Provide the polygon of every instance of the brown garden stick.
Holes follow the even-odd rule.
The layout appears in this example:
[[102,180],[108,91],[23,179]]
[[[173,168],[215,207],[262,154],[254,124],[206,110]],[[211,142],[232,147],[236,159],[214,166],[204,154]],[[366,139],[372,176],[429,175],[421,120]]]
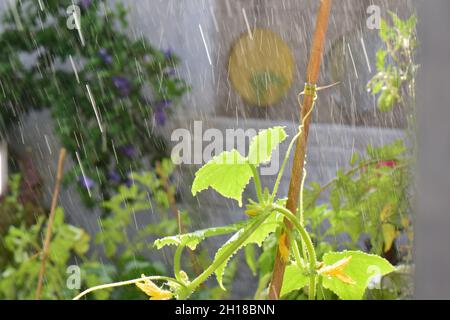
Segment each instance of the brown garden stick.
[[57,203],[59,195],[61,182],[63,173],[63,166],[66,154],[66,151],[63,147],[60,151],[59,156],[57,172],[56,180],[53,193],[50,214],[48,220],[47,228],[46,233],[44,244],[42,251],[42,258],[40,271],[39,273],[38,284],[36,292],[36,300],[40,300],[41,296],[43,282],[44,272],[45,274],[46,259],[48,255],[50,247],[50,243],[55,215]]
[[[294,157],[293,167],[291,177],[286,208],[295,214],[297,209],[301,187],[309,129],[311,110],[313,106],[315,97],[315,88],[318,78],[323,54],[325,38],[328,26],[328,21],[331,8],[332,0],[322,0],[318,12],[315,32],[313,38],[312,47],[310,53],[310,59],[308,64],[304,98],[301,113],[301,125],[303,125],[302,131],[297,142]],[[269,299],[278,299],[282,285],[286,263],[281,253],[277,250],[273,272],[268,295]],[[285,218],[285,227],[292,230],[292,224]],[[286,235],[284,230],[282,236],[284,239],[290,239]],[[290,244],[287,240],[285,242],[289,250]]]

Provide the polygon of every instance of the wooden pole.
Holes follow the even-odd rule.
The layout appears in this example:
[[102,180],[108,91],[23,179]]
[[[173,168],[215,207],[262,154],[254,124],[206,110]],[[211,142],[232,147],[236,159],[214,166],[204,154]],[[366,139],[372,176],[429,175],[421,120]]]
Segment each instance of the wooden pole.
[[61,182],[63,174],[63,166],[66,155],[66,151],[64,148],[60,150],[58,165],[56,180],[53,193],[51,206],[50,213],[47,226],[46,235],[43,247],[42,254],[41,266],[39,274],[37,290],[36,291],[36,300],[40,300],[41,296],[42,289],[43,283],[43,278],[45,273],[46,259],[48,255],[50,247],[50,242],[52,233],[52,229],[55,216],[56,208],[59,195]]
[[[299,199],[306,152],[311,114],[310,112],[315,99],[314,95],[308,94],[304,94],[303,107],[301,111],[302,120],[300,122],[304,124],[302,132],[297,142],[294,157],[293,167],[291,177],[287,203],[286,207],[294,214],[297,210],[297,206]],[[328,26],[328,22],[332,4],[332,0],[322,0],[317,14],[316,27],[313,39],[307,71],[306,81],[308,85],[315,85],[318,79],[324,48],[325,39]],[[276,256],[271,282],[268,295],[269,299],[278,299],[282,285],[286,264],[278,249]],[[286,228],[292,229],[291,223],[285,219]],[[287,242],[288,249],[291,244]]]

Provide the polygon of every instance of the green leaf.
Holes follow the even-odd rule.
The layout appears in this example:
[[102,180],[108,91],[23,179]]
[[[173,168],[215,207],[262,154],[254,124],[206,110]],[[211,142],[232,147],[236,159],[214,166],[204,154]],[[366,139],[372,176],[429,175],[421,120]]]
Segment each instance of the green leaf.
[[372,160],[390,160],[397,159],[407,151],[407,148],[402,140],[396,140],[390,144],[379,147],[374,147],[371,145],[367,146],[366,151],[369,156]]
[[189,247],[191,250],[195,250],[198,244],[205,239],[204,234],[205,233],[199,232],[196,232],[192,233],[186,234],[179,236],[171,236],[156,240],[155,244],[158,250],[165,246],[171,245],[180,246],[180,245]]
[[341,260],[350,256],[352,257],[347,266],[342,271],[356,283],[352,284],[347,284],[335,277],[327,276],[323,276],[323,286],[335,292],[341,299],[348,300],[361,300],[372,277],[378,275],[385,275],[395,270],[395,268],[385,259],[379,256],[365,253],[360,251],[345,251],[341,252],[336,252],[326,253],[323,258],[325,265],[329,266]]
[[359,240],[360,235],[363,231],[363,225],[360,217],[361,215],[359,211],[354,210],[350,210],[344,209],[346,210],[341,210],[337,212],[333,212],[333,213],[329,220],[332,226],[333,234],[336,235],[343,233],[347,233],[355,244]]
[[89,234],[82,229],[76,228],[77,235],[78,241],[74,243],[74,251],[80,256],[84,255],[89,249],[90,245],[90,238]]
[[280,293],[281,297],[293,291],[302,289],[304,287],[309,284],[309,278],[304,272],[297,264],[292,264],[288,266],[287,265],[284,275],[282,287]]
[[356,151],[352,154],[349,164],[351,165],[349,166],[354,166],[356,164],[360,157],[359,153]]
[[196,172],[191,191],[194,196],[199,192],[208,188],[211,187],[223,196],[229,198],[237,200],[240,206],[242,206],[242,194],[245,188],[253,174],[250,166],[245,158],[239,154],[238,150],[233,150],[230,152],[222,152],[219,156],[215,157]]
[[156,240],[154,243],[158,250],[166,246],[174,245],[175,246],[181,246],[179,245],[188,246],[191,250],[195,250],[198,244],[205,239],[209,237],[218,236],[228,234],[236,231],[242,228],[251,222],[251,220],[248,220],[240,222],[227,226],[210,228],[196,231],[191,233],[180,235],[166,237]]
[[[239,248],[233,253],[236,254],[238,250],[250,244],[255,244],[261,247],[263,242],[269,235],[275,231],[279,224],[282,220],[282,215],[276,213],[272,213],[263,223]],[[250,222],[248,225],[241,229],[230,238],[217,252],[214,259],[213,263],[223,256],[223,255],[227,250],[230,247],[238,240],[239,236],[252,226]],[[224,290],[226,290],[223,285],[222,278],[223,280],[223,275],[228,263],[232,256],[229,256],[227,260],[225,261],[217,268],[215,272],[217,280],[220,286]]]
[[248,160],[250,164],[258,165],[270,161],[271,155],[278,145],[284,141],[288,137],[283,127],[277,126],[262,131],[256,136],[252,140],[249,149]]
[[[385,67],[385,63],[387,55],[387,53],[385,50],[381,50],[381,49],[377,51],[376,58],[376,65],[377,71],[381,72],[384,71]],[[378,93],[377,91],[376,93]]]
[[341,201],[340,190],[336,188],[331,191],[330,194],[329,200],[332,207],[334,211],[339,212],[341,205]]
[[225,197],[237,200],[240,206],[242,206],[242,194],[246,186],[249,182],[253,174],[250,164],[257,165],[270,161],[271,155],[273,151],[287,136],[283,127],[274,127],[262,131],[252,139],[249,150],[249,154],[248,158],[243,157],[237,150],[224,152],[214,158],[197,171],[193,182],[191,191],[194,196],[199,192],[211,187]]
[[257,269],[257,264],[255,258],[255,246],[251,245],[249,245],[245,247],[245,258],[246,262],[253,274],[254,275],[256,275]]
[[57,207],[55,210],[55,214],[54,219],[53,226],[55,229],[63,225],[64,223],[64,212],[62,208],[61,207]]

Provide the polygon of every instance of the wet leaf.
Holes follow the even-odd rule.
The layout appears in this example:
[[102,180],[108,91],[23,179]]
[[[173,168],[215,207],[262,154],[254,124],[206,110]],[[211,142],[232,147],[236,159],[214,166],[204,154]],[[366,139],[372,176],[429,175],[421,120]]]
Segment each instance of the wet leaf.
[[256,136],[252,140],[249,149],[248,160],[250,164],[258,165],[270,161],[272,152],[277,148],[279,144],[283,142],[287,137],[284,127],[277,126],[277,127],[270,128],[262,131]]
[[[274,213],[269,216],[259,228],[233,253],[236,254],[238,250],[250,244],[257,244],[260,248],[266,238],[275,231],[279,224],[282,220],[282,215]],[[217,252],[214,259],[213,263],[222,257],[229,248],[238,240],[239,236],[251,227],[250,224],[245,227],[241,229],[230,238]],[[228,263],[232,256],[229,256],[226,261],[221,264],[216,270],[215,272],[217,280],[220,286],[223,290],[227,290],[224,287],[222,282],[224,271],[226,268]]]
[[250,166],[247,161],[236,149],[230,152],[224,152],[214,158],[197,171],[192,186],[192,193],[194,196],[199,192],[211,187],[223,196],[229,198],[237,200],[240,206],[242,206],[242,193],[249,182],[253,174]]
[[287,265],[284,276],[282,287],[280,292],[280,296],[285,295],[293,291],[301,289],[308,285],[309,281],[309,276],[305,275],[304,271],[295,264]]
[[351,257],[351,258],[345,266],[345,275],[353,280],[354,284],[347,283],[341,279],[331,276],[323,275],[323,282],[324,287],[333,291],[342,299],[347,300],[361,300],[372,277],[378,275],[385,275],[395,270],[395,268],[386,260],[380,256],[364,253],[360,251],[344,251],[342,252],[336,252],[326,253],[323,258],[325,265],[330,266],[346,258]]

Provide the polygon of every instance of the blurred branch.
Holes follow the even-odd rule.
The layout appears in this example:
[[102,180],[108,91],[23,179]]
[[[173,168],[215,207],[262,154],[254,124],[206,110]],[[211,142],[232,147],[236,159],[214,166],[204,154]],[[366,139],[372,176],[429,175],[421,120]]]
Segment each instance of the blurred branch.
[[60,151],[58,163],[57,173],[55,185],[53,194],[50,213],[48,221],[46,235],[45,239],[42,253],[42,257],[41,268],[39,273],[38,284],[36,292],[36,300],[40,300],[41,296],[43,282],[43,278],[45,273],[46,261],[50,248],[50,242],[55,215],[57,202],[59,195],[62,177],[63,175],[63,166],[66,155],[66,151],[63,147]]

